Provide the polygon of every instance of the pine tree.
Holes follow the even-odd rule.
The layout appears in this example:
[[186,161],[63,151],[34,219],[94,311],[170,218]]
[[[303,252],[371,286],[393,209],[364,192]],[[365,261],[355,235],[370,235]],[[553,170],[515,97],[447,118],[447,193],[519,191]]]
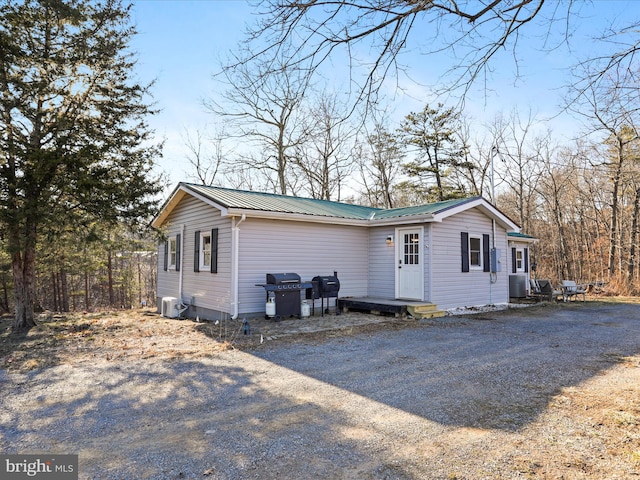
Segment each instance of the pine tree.
[[136,57],[128,49],[128,44],[135,32],[130,26],[129,7],[118,0],[23,0],[4,2],[0,7],[0,223],[11,259],[15,306],[14,329],[27,329],[35,325],[34,312],[36,245],[39,235],[73,211],[107,222],[125,221],[133,224],[151,214],[156,207],[155,197],[160,190],[159,179],[151,173],[153,157],[159,154],[160,146],[151,144],[151,133],[144,119],[153,112],[147,101],[148,85],[140,85],[131,78]]
[[409,113],[405,118],[399,130],[400,137],[406,146],[409,152],[414,154],[414,160],[407,162],[402,165],[404,173],[410,177],[410,181],[405,183],[402,187],[414,190],[415,194],[423,201],[439,201],[466,196],[466,192],[462,191],[456,186],[448,182],[448,177],[454,169],[472,169],[473,165],[465,161],[464,154],[464,147],[456,134],[456,129],[460,129],[459,120],[459,114],[452,108],[445,109],[442,104],[438,104],[434,109],[427,104],[422,111]]

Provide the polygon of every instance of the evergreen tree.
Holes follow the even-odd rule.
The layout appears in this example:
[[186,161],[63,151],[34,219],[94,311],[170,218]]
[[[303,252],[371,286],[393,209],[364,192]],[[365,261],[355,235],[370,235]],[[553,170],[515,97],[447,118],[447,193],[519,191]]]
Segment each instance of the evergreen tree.
[[460,128],[459,114],[451,108],[447,109],[439,103],[435,109],[428,105],[421,111],[416,113],[412,112],[406,116],[399,131],[401,138],[409,151],[415,154],[414,160],[403,164],[403,170],[411,179],[400,186],[406,189],[413,190],[420,200],[429,202],[464,197],[467,193],[451,182],[447,182],[447,178],[454,169],[474,169],[473,165],[465,161],[464,154],[464,147],[455,132]]
[[154,197],[160,192],[159,179],[151,174],[153,157],[159,154],[160,146],[150,144],[151,132],[144,118],[154,112],[146,101],[149,85],[140,85],[131,78],[136,57],[127,48],[134,31],[130,24],[129,7],[118,0],[23,0],[3,2],[0,6],[0,223],[11,259],[15,306],[14,329],[27,329],[35,325],[34,315],[36,251],[37,237],[73,210],[107,223],[125,221],[133,224],[152,214],[157,204]]

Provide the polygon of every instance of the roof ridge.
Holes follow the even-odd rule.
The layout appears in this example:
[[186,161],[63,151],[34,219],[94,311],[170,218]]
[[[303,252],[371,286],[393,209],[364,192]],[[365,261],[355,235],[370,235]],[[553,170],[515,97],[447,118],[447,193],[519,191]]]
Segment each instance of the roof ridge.
[[355,203],[323,199],[318,199],[311,197],[305,197],[293,195],[288,195],[269,192],[265,192],[217,186],[184,182],[180,182],[180,184],[187,187],[220,190],[229,192],[254,195],[259,196],[267,196],[284,200],[305,201],[316,203],[323,203],[341,205],[364,209],[375,210],[386,210],[382,208],[362,205]]

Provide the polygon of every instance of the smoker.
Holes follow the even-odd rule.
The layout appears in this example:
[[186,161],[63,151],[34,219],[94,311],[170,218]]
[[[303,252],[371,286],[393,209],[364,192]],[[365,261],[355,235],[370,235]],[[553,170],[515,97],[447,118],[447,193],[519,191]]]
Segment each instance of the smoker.
[[[340,314],[338,303],[338,297],[340,286],[340,282],[337,276],[337,272],[333,271],[333,275],[325,276],[316,276],[311,280],[312,288],[306,290],[306,298],[314,300],[319,298],[321,300],[322,316],[325,312],[329,314],[329,298],[336,298],[335,304],[336,310],[336,315]],[[327,307],[325,311],[324,299],[327,299]]]
[[[296,316],[301,319],[301,291],[312,288],[312,283],[308,282],[301,282],[301,277],[295,273],[274,273],[270,274],[266,274],[266,284],[255,284],[264,288],[267,296],[267,303],[275,302],[275,315],[272,316],[276,322],[288,316]],[[271,316],[268,311],[264,318],[269,319]]]

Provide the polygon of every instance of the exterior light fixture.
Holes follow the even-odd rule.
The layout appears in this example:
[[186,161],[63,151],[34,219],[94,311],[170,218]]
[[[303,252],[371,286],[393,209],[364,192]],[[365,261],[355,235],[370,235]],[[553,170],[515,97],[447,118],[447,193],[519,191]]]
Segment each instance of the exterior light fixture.
[[386,244],[388,245],[392,245],[394,241],[394,237],[391,235],[390,235],[386,237]]

